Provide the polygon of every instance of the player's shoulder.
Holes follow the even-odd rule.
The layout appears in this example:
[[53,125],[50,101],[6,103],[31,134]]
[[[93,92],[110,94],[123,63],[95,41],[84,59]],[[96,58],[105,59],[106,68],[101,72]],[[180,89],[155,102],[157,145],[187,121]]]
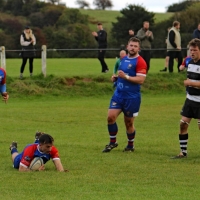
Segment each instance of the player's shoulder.
[[142,56],[139,55],[137,58],[138,60],[138,62],[142,63],[146,63],[144,59],[143,60]]
[[52,152],[57,152],[59,150],[54,146],[52,146],[51,151]]
[[51,158],[59,158],[59,154],[58,149],[54,146],[53,145],[51,150],[50,153]]
[[26,145],[25,149],[29,149],[36,150],[38,146],[38,144],[37,143],[34,143]]
[[1,67],[0,68],[0,72],[4,74],[6,73],[5,69]]

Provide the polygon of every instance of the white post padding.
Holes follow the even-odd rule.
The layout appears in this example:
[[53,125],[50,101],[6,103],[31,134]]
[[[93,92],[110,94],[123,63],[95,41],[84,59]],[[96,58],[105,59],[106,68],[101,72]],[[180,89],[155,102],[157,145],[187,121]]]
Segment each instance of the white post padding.
[[1,63],[1,67],[6,70],[6,61],[5,48],[6,47],[2,46],[0,48],[0,55]]
[[42,72],[44,76],[45,78],[46,76],[46,62],[47,50],[46,45],[42,45],[41,57],[42,61]]

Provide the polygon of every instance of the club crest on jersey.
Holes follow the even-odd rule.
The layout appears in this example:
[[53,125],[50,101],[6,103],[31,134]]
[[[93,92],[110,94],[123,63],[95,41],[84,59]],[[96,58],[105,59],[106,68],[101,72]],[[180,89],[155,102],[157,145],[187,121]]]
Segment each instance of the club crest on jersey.
[[132,66],[132,64],[129,64],[128,67],[129,70]]
[[112,106],[116,106],[118,104],[116,102],[112,102]]
[[31,160],[29,156],[26,156],[25,159],[26,161],[30,161]]

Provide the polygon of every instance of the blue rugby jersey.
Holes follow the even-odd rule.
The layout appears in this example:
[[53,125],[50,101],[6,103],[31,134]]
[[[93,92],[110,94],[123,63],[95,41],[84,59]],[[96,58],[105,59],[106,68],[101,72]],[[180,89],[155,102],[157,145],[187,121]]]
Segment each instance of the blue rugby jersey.
[[[121,60],[118,71],[119,70],[122,70],[125,74],[131,76],[131,77],[139,75],[142,76],[146,76],[147,71],[147,67],[146,63],[142,57],[140,56],[134,58],[130,58],[127,56],[126,56]],[[118,77],[117,81],[117,85],[116,89],[114,93],[115,96],[118,97],[126,99],[135,98],[140,97],[140,84],[133,83],[125,79]]]

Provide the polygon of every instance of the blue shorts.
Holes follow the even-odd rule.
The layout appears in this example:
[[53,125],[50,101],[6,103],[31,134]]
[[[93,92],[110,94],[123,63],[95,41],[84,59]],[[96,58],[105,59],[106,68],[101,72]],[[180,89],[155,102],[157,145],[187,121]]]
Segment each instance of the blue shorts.
[[109,109],[119,109],[123,111],[121,112],[123,112],[125,116],[130,117],[134,117],[138,116],[139,111],[140,107],[141,99],[140,97],[137,98],[125,99],[117,97],[114,95],[113,95],[110,102]]
[[18,154],[15,158],[13,163],[13,167],[17,169],[19,169],[19,167],[22,156],[21,154]]

